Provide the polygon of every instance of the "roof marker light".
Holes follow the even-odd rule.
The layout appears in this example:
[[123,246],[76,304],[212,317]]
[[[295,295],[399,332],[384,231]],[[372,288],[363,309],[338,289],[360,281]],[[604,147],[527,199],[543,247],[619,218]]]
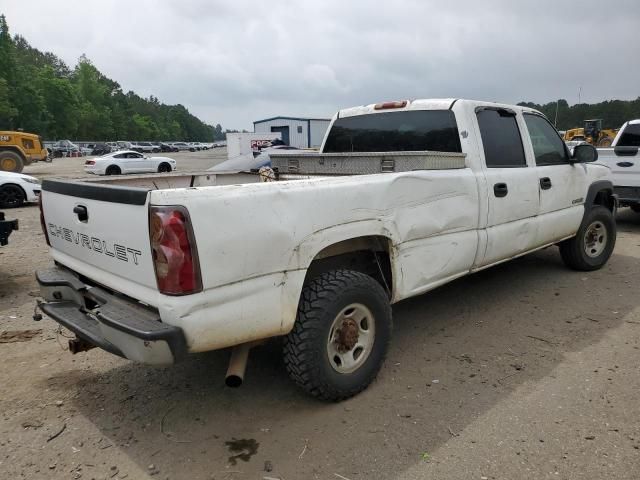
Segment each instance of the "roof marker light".
[[406,100],[402,100],[404,101],[395,101],[379,103],[374,106],[375,111],[376,110],[391,109],[402,108],[406,107],[409,102]]

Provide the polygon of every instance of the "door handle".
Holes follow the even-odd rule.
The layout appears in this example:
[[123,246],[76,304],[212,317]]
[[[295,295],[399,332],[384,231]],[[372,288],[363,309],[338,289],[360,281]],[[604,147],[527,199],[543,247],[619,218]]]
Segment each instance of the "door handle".
[[507,196],[508,192],[508,188],[506,183],[496,183],[494,186],[494,193],[495,197],[499,197],[498,198]]
[[620,167],[631,167],[635,164],[632,162],[618,162],[616,165]]
[[76,205],[73,210],[73,211],[77,216],[79,221],[83,222],[87,222],[88,218],[88,212],[86,207],[81,205]]
[[544,178],[540,178],[540,185],[541,189],[546,190],[550,189],[552,187],[552,183],[550,178],[548,177],[542,177]]

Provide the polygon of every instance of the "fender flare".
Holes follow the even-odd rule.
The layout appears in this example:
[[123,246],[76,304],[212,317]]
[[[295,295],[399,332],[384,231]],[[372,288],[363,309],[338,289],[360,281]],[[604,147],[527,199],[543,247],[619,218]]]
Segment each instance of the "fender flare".
[[599,180],[594,182],[589,186],[586,199],[584,204],[585,210],[591,209],[593,205],[597,195],[599,192],[606,191],[609,196],[613,198],[614,202],[613,208],[614,214],[618,203],[616,195],[612,192],[614,192],[613,183],[609,180]]

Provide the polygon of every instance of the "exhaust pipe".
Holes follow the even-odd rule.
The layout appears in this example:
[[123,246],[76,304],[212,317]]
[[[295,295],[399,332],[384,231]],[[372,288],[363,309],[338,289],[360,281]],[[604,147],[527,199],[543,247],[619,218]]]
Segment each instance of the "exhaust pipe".
[[95,345],[82,339],[78,338],[69,339],[68,343],[69,351],[73,354],[75,354],[89,350],[96,347]]
[[249,350],[257,344],[254,341],[242,344],[233,347],[226,375],[225,382],[226,386],[233,388],[239,387],[242,385],[248,360]]

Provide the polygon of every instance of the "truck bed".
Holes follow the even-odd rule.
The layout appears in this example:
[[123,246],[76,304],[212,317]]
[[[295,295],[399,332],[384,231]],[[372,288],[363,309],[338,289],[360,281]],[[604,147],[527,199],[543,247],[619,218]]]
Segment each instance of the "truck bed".
[[[285,153],[271,154],[272,168],[277,174],[277,180],[298,180],[321,177],[380,174],[425,170],[461,169],[466,167],[466,155],[462,153],[438,152],[424,151],[422,152],[392,152],[315,154]],[[126,186],[158,190],[177,188],[202,187],[259,183],[261,180],[258,172],[217,172],[205,171],[192,173],[176,172],[157,174],[142,174],[98,177],[80,180],[87,183]]]

